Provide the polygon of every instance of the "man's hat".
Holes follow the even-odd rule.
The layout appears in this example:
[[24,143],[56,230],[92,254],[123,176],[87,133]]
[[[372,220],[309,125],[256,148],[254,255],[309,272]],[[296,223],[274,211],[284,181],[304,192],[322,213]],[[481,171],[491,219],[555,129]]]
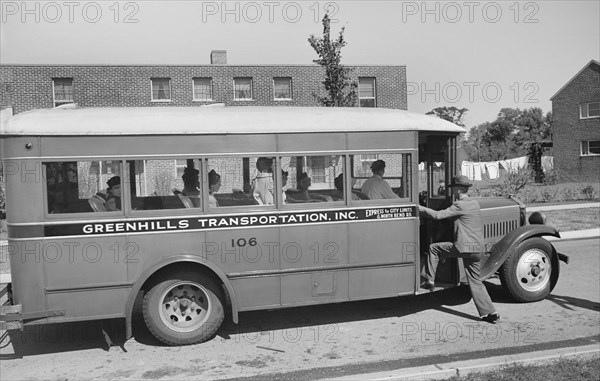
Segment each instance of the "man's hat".
[[385,162],[386,161],[380,160],[375,160],[370,167],[372,171],[378,171],[384,169],[386,165]]
[[120,178],[119,176],[115,176],[108,180],[107,183],[108,187],[111,188],[115,186],[120,184]]
[[470,183],[468,177],[463,175],[459,175],[461,176],[456,176],[452,178],[451,183],[449,186],[452,187],[458,186],[465,187],[469,187],[473,185],[474,184]]

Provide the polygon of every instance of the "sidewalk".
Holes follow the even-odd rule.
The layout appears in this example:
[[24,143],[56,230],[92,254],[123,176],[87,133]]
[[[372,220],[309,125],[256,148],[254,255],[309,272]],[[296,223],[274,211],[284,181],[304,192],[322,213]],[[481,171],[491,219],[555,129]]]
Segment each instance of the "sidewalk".
[[600,203],[582,203],[570,204],[565,204],[553,205],[531,206],[527,206],[527,212],[543,211],[558,210],[564,210],[596,208],[600,208]]
[[424,380],[448,378],[459,375],[464,376],[473,372],[484,372],[494,370],[506,365],[515,364],[525,365],[528,364],[537,364],[567,357],[578,356],[582,358],[589,358],[598,357],[600,353],[600,345],[597,344],[578,347],[570,347],[526,353],[526,359],[523,353],[512,355],[491,357],[453,362],[410,368],[399,369],[391,371],[352,375],[338,378],[327,379],[331,381],[347,381],[354,380],[377,381],[384,380],[388,381],[397,380]]

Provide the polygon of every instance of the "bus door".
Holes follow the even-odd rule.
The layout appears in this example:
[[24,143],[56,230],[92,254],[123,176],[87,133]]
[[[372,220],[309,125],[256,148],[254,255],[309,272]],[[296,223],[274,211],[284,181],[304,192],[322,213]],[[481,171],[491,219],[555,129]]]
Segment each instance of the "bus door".
[[[443,136],[422,132],[419,136],[419,204],[435,210],[441,210],[450,206],[453,202],[449,185],[451,179],[456,173],[456,138],[452,136]],[[421,268],[426,260],[425,255],[430,243],[453,241],[453,230],[452,221],[448,220],[437,221],[429,219],[422,219],[420,227]],[[446,284],[456,284],[458,280],[458,269],[457,260],[448,260],[439,264],[435,283],[442,286]]]

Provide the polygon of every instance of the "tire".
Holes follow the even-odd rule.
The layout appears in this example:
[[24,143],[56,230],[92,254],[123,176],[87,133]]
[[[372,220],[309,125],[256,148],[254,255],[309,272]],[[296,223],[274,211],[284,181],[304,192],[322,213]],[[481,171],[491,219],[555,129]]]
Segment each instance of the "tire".
[[515,252],[510,255],[501,267],[499,272],[502,285],[511,295],[516,300],[522,302],[534,302],[544,299],[553,289],[557,279],[558,268],[555,268],[558,262],[553,259],[554,255],[554,251],[552,245],[543,238],[535,237],[526,240],[520,243]]
[[218,330],[224,319],[224,311],[223,306],[224,294],[220,285],[206,275],[190,272],[178,272],[169,277],[164,277],[154,283],[153,287],[144,295],[143,304],[143,314],[146,325],[152,334],[159,340],[168,345],[187,345],[204,342],[212,337]]

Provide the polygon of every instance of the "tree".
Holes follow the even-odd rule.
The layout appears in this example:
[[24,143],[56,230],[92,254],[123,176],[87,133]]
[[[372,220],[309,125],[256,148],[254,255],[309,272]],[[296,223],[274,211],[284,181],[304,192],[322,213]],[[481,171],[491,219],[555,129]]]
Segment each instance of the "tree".
[[308,41],[320,58],[312,61],[322,66],[325,68],[325,80],[322,82],[326,90],[327,96],[320,96],[314,93],[313,95],[321,105],[328,107],[355,107],[357,99],[357,83],[351,79],[350,74],[353,69],[345,67],[341,63],[341,49],[347,44],[343,36],[345,28],[342,27],[337,39],[332,40],[330,36],[330,19],[327,13],[322,19],[323,29],[323,35],[320,39],[312,35],[309,37]]
[[472,128],[466,136],[463,146],[471,159],[475,161],[492,161],[529,155],[532,167],[540,179],[541,165],[542,143],[548,141],[551,136],[551,127],[552,115],[550,111],[545,116],[540,108],[521,109],[502,108],[493,122],[486,122]]
[[463,119],[465,113],[469,111],[469,110],[465,108],[459,109],[453,106],[449,107],[443,106],[445,107],[438,107],[425,114],[428,115],[434,115],[440,118],[451,122],[462,127],[465,127]]

